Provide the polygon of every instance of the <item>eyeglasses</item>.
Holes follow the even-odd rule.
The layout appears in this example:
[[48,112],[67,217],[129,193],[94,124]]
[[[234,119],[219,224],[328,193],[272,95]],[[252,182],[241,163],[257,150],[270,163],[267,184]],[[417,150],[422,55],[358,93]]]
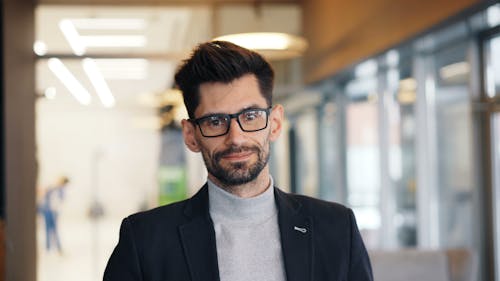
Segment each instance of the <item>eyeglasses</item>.
[[230,128],[231,120],[235,117],[242,131],[247,132],[253,132],[262,130],[266,128],[268,123],[268,117],[272,108],[270,107],[266,109],[256,108],[251,108],[243,110],[241,112],[233,114],[215,114],[206,116],[196,119],[189,119],[189,121],[199,126],[201,134],[205,137],[216,137],[224,135],[228,133]]

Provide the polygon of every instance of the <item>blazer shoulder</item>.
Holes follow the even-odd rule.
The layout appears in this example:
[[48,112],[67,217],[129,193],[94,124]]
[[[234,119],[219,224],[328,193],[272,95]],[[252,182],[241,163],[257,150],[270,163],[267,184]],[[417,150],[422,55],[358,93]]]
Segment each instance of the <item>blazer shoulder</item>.
[[202,215],[208,214],[208,189],[206,183],[197,193],[190,198],[163,206],[157,207],[153,209],[133,214],[126,218],[132,225],[143,226],[147,227],[152,225],[159,226],[177,226],[184,223],[191,218]]
[[297,206],[297,210],[304,214],[319,218],[323,217],[329,219],[335,218],[336,217],[344,219],[349,217],[353,210],[339,203],[324,200],[315,198],[308,196],[298,194],[288,193],[283,192],[283,196],[292,203],[290,204]]
[[155,224],[161,221],[168,222],[175,222],[183,217],[183,211],[186,204],[189,199],[188,199],[158,207],[145,211],[138,212],[128,216],[126,219],[133,225],[138,225],[142,226],[150,224]]
[[289,193],[285,193],[285,196],[287,196],[292,199],[295,200],[305,207],[323,208],[337,210],[337,211],[346,212],[350,209],[342,204],[336,202],[328,201],[304,195]]

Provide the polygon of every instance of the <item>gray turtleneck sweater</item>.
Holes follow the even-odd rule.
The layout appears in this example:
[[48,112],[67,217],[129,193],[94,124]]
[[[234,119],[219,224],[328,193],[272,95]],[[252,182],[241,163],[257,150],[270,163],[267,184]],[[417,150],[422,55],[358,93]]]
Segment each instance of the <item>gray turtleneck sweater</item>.
[[273,182],[271,177],[270,185],[264,193],[252,198],[240,198],[218,187],[212,182],[208,180],[210,214],[214,224],[216,239],[216,244],[220,278],[221,281],[286,281],[283,261],[276,206],[274,196]]

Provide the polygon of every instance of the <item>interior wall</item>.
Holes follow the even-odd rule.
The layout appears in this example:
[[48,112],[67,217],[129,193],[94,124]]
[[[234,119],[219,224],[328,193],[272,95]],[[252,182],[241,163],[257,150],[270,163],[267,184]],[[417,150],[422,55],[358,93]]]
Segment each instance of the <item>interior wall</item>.
[[311,83],[325,78],[332,75],[358,61],[383,51],[426,30],[452,16],[481,2],[480,0],[383,0],[361,1],[326,0],[302,1],[303,9],[304,34],[309,42],[309,47],[304,59],[304,76],[306,82]]
[[63,174],[71,180],[65,192],[64,201],[59,205],[62,229],[65,220],[78,221],[87,220],[89,211],[95,202],[103,204],[105,215],[120,222],[123,217],[139,211],[145,206],[149,208],[157,205],[158,197],[157,174],[160,137],[158,129],[154,127],[157,113],[156,108],[117,106],[113,108],[105,108],[99,105],[82,106],[70,96],[67,101],[63,97],[54,100],[40,99],[36,106],[36,125],[37,153],[39,164],[38,186],[45,189],[52,184]]
[[5,263],[6,273],[0,276],[7,280],[36,281],[35,197],[35,184],[37,169],[35,154],[34,104],[35,100],[34,89],[34,57],[32,49],[34,38],[34,3],[30,1],[5,0],[1,2],[3,13],[1,18],[3,22],[2,35],[3,48],[2,57],[2,69],[3,122],[2,126],[4,151],[3,164],[5,178],[3,180],[5,195],[5,204],[6,238],[2,242],[5,246]]
[[[0,163],[0,180],[2,181],[0,185],[0,280],[4,280],[5,272],[5,228],[4,224],[5,216],[5,165],[4,158],[5,160],[4,139],[4,112],[3,107],[0,107],[0,119],[2,123],[0,134],[0,159],[2,160]],[[3,74],[4,76],[3,65],[3,46],[4,42],[3,33],[3,27],[4,25],[3,20],[0,20],[0,66],[0,104],[3,104],[4,98],[4,81]],[[3,19],[3,2],[1,2],[0,7],[0,18]]]

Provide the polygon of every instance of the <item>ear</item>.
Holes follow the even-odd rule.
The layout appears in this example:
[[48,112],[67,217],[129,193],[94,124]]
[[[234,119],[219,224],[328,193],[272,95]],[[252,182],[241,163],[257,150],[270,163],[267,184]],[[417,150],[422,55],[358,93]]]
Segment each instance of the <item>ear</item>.
[[284,109],[282,105],[278,104],[273,107],[273,108],[270,114],[269,123],[270,121],[270,141],[274,141],[279,137],[283,127],[284,117]]
[[196,134],[195,129],[196,131],[195,125],[191,122],[185,119],[184,118],[181,122],[182,126],[182,130],[184,141],[189,150],[193,151],[194,152],[200,152],[200,148],[195,134]]

